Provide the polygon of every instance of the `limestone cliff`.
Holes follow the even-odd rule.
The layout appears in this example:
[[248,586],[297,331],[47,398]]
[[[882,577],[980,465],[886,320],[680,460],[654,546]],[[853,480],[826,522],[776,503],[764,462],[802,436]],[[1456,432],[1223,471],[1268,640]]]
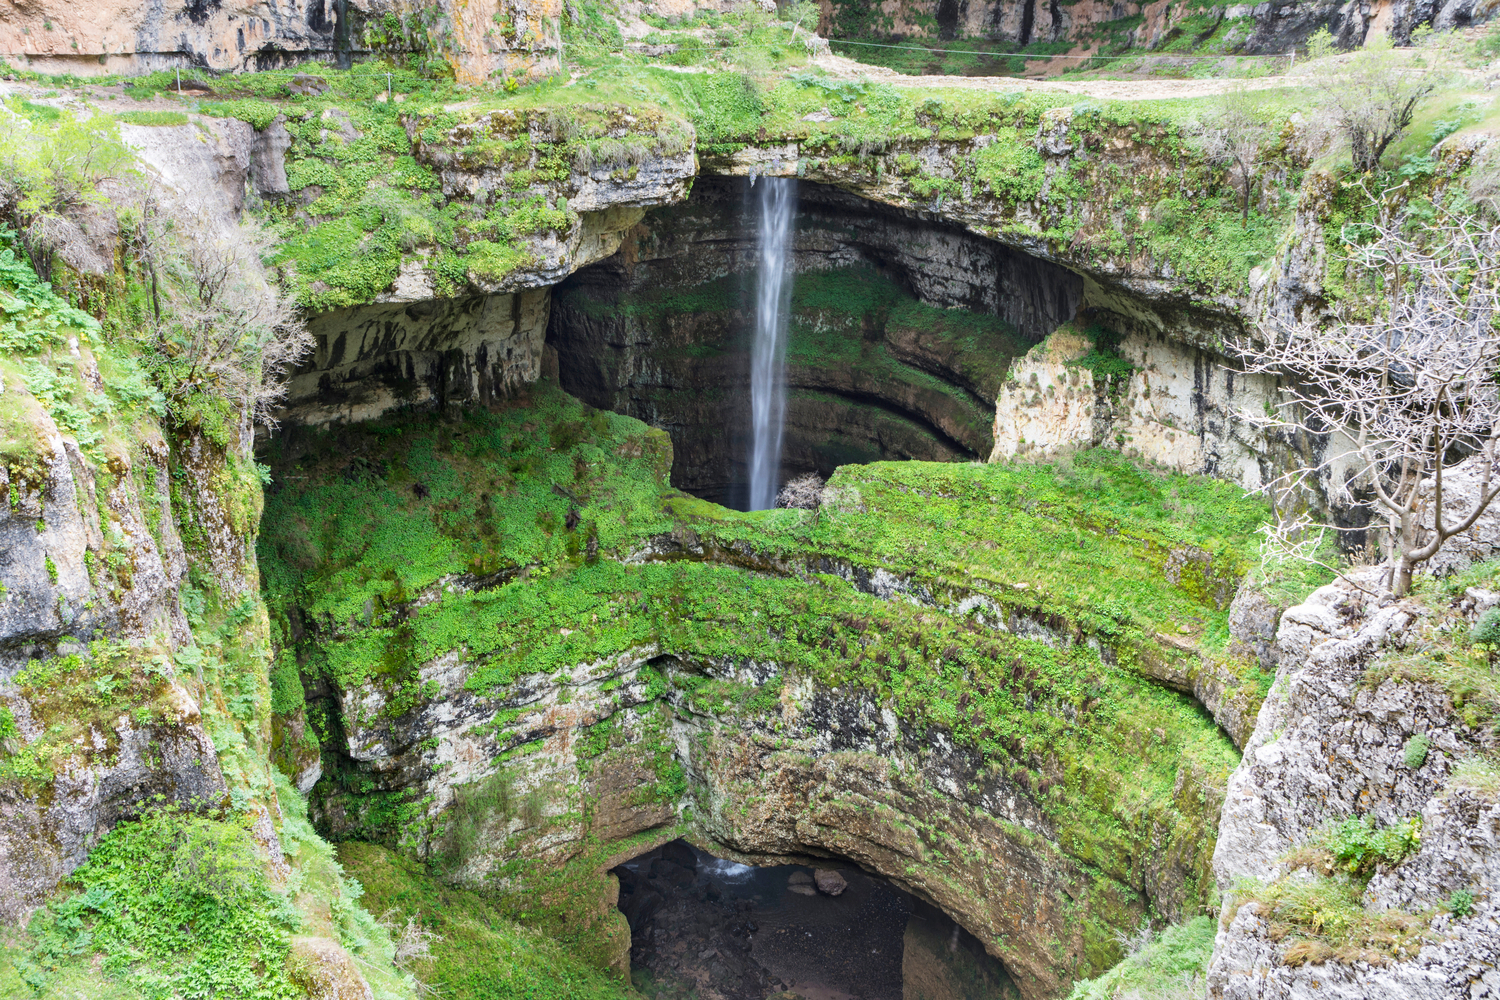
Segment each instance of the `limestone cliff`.
[[182,3],[150,4],[132,0],[116,0],[103,4],[15,3],[0,22],[0,59],[24,69],[86,77],[200,67],[213,72],[256,71],[315,61],[336,62],[347,68],[354,56],[415,54],[449,64],[461,84],[474,85],[547,74],[558,67],[562,5],[558,0],[485,0],[473,3],[420,5],[402,0],[317,0],[282,5],[270,0],[190,0]]
[[[1405,44],[1414,30],[1428,24],[1441,31],[1483,20],[1489,9],[1471,0],[1437,4],[1434,0],[1351,5],[1321,0],[1310,0],[1282,5],[1227,5],[1144,3],[1040,3],[1035,0],[888,0],[874,5],[848,0],[820,0],[820,31],[829,38],[859,40],[929,39],[942,42],[1010,43],[1009,51],[1034,46],[1037,56],[1061,49],[1081,52],[1148,50],[1282,55],[1302,45],[1315,31],[1327,28],[1344,47],[1359,46],[1373,35],[1388,35]],[[1049,64],[1037,59],[1030,67],[1046,73]],[[850,47],[867,58],[869,52]]]
[[[1276,639],[1277,677],[1226,797],[1214,865],[1225,902],[1209,976],[1209,997],[1478,997],[1494,995],[1493,970],[1500,953],[1495,904],[1500,855],[1495,848],[1500,822],[1493,772],[1492,695],[1465,686],[1465,669],[1488,673],[1487,653],[1464,650],[1466,626],[1498,599],[1487,590],[1449,591],[1400,602],[1375,601],[1361,588],[1375,579],[1370,572],[1323,588],[1284,614]],[[1396,831],[1375,856],[1352,852],[1364,831]],[[1454,662],[1452,670],[1431,669],[1440,659]]]

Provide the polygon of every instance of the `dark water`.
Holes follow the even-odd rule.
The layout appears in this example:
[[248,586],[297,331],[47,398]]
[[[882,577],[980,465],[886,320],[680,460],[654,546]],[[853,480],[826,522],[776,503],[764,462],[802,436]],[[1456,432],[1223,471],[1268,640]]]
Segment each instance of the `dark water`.
[[[655,1000],[761,1000],[781,993],[819,1000],[919,1000],[903,980],[903,955],[911,941],[939,943],[921,953],[924,970],[920,1000],[998,1000],[1012,990],[999,965],[944,916],[888,882],[867,876],[852,864],[829,862],[846,886],[834,896],[813,888],[814,869],[800,866],[749,867],[709,855],[678,840],[614,869],[621,882],[620,908],[632,926],[632,979],[637,989]],[[948,940],[972,943],[962,961],[991,964],[978,978],[966,968],[960,976],[941,969],[938,981],[971,984],[932,992],[932,954],[960,954]]]

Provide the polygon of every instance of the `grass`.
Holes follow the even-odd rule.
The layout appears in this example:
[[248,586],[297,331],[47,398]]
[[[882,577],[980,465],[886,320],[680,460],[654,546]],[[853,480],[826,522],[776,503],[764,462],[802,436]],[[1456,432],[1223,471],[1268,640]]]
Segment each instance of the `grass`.
[[1430,910],[1415,914],[1396,908],[1374,911],[1364,905],[1365,879],[1341,873],[1332,876],[1284,877],[1267,885],[1249,881],[1234,888],[1236,900],[1242,905],[1253,900],[1261,904],[1270,922],[1270,939],[1281,944],[1281,961],[1288,966],[1312,965],[1335,961],[1346,965],[1361,961],[1380,966],[1391,960],[1411,960],[1432,937],[1427,929],[1433,915]]
[[1237,905],[1257,901],[1270,922],[1270,939],[1281,943],[1281,961],[1290,966],[1327,962],[1383,964],[1391,959],[1408,960],[1429,940],[1430,908],[1416,914],[1397,908],[1378,910],[1367,908],[1364,896],[1366,886],[1375,872],[1396,866],[1420,848],[1420,816],[1378,827],[1371,817],[1350,817],[1326,823],[1281,860],[1289,873],[1267,884],[1249,878],[1234,888]]
[[518,925],[483,896],[445,884],[421,864],[372,844],[349,842],[338,846],[338,857],[347,872],[363,884],[365,905],[393,927],[405,928],[409,921],[431,934],[427,955],[411,959],[407,966],[419,981],[451,1000],[629,1000],[629,988],[584,962],[541,932]]
[[1400,649],[1385,652],[1365,671],[1360,684],[1373,689],[1390,679],[1398,683],[1430,683],[1446,691],[1458,717],[1469,727],[1488,728],[1500,720],[1500,680],[1495,671],[1496,649],[1474,641],[1466,617],[1451,605],[1469,587],[1493,588],[1500,584],[1500,565],[1486,561],[1440,581],[1424,575],[1416,579],[1413,593],[1431,612],[1418,622],[1415,638]]
[[1140,947],[1103,975],[1074,984],[1067,1000],[1195,1000],[1203,995],[1203,981],[1212,952],[1216,929],[1213,919],[1204,915],[1167,928],[1159,934],[1138,935],[1134,943]]

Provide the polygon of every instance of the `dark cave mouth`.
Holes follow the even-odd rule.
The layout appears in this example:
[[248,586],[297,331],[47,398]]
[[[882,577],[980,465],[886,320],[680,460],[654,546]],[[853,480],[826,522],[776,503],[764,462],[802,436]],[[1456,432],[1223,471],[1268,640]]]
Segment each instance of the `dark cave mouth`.
[[818,868],[794,864],[756,867],[719,858],[678,839],[612,869],[620,881],[619,908],[631,926],[631,980],[636,989],[653,1000],[687,1000],[689,996],[717,994],[727,1000],[763,1000],[776,995],[817,1000],[896,1000],[919,995],[925,1000],[996,1000],[1016,993],[1001,964],[986,954],[980,943],[940,911],[885,880],[871,876],[849,862],[830,860]]

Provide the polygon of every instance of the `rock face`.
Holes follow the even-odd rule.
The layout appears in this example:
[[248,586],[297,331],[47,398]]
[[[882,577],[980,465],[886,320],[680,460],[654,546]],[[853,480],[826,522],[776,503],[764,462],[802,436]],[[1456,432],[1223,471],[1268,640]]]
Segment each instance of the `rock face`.
[[1052,456],[1077,447],[1104,446],[1181,472],[1206,474],[1229,479],[1254,490],[1262,484],[1273,450],[1264,433],[1251,426],[1243,415],[1271,399],[1274,390],[1267,378],[1238,375],[1224,356],[1179,343],[1167,336],[1133,332],[1118,340],[1116,357],[1085,367],[1097,344],[1074,328],[1058,332],[1015,365],[997,400],[992,462],[1020,456]]
[[[221,805],[228,791],[217,753],[199,709],[207,690],[191,673],[173,666],[172,651],[191,644],[194,635],[178,601],[188,565],[171,478],[175,468],[194,502],[196,550],[203,570],[245,590],[243,529],[222,503],[224,456],[202,442],[165,439],[157,428],[139,428],[135,439],[103,456],[86,454],[21,385],[4,388],[28,434],[8,438],[31,449],[0,453],[0,477],[11,500],[0,514],[0,703],[14,723],[15,735],[1,739],[8,755],[35,754],[40,770],[7,776],[0,793],[0,922],[19,921],[85,858],[94,839],[156,797],[189,808]],[[109,710],[109,699],[78,697],[97,685],[130,689],[146,706],[145,715]],[[78,737],[66,748],[55,744],[59,733]],[[85,370],[94,363],[90,353],[78,352]],[[103,640],[104,650],[88,648],[91,640]]]
[[854,36],[897,38],[979,39],[1020,44],[1070,42],[1081,49],[1095,42],[1114,20],[1138,18],[1124,34],[1127,45],[1151,49],[1187,36],[1220,52],[1283,54],[1301,45],[1315,31],[1327,27],[1344,47],[1358,46],[1373,34],[1388,34],[1403,45],[1415,28],[1429,24],[1441,30],[1482,20],[1485,6],[1472,0],[1419,0],[1379,5],[1349,5],[1327,0],[1305,0],[1279,5],[1233,5],[1219,10],[1206,28],[1201,20],[1180,23],[1199,12],[1199,8],[1177,8],[1159,3],[1117,3],[1087,2],[1062,5],[1031,0],[887,0],[874,8],[857,0],[821,0],[820,34],[836,39]]
[[[8,375],[0,385],[0,490],[8,499],[0,513],[0,804],[0,923],[20,922],[77,867],[103,833],[148,807],[169,803],[189,811],[232,808],[245,819],[274,870],[285,871],[272,814],[278,808],[263,752],[270,716],[254,717],[257,699],[266,697],[266,625],[253,556],[261,498],[252,460],[250,423],[228,406],[213,436],[199,427],[173,427],[143,409],[132,410],[129,424],[116,420],[118,402],[105,395],[121,358],[107,351],[92,320],[77,312],[63,318],[72,332],[39,365],[86,401],[94,416],[81,420]],[[192,209],[207,208],[211,224],[233,224],[249,160],[250,132],[239,122],[208,122],[201,128],[121,129],[166,201],[182,196]],[[233,608],[234,648],[226,654],[221,628]],[[19,311],[20,324],[51,320]]]
[[[79,76],[144,73],[162,69],[200,67],[215,72],[265,70],[307,61],[334,61],[345,66],[356,56],[421,52],[434,47],[449,61],[460,84],[475,85],[552,72],[558,65],[561,0],[481,0],[471,3],[443,3],[427,8],[402,0],[312,0],[304,5],[280,5],[271,0],[193,0],[168,4],[110,0],[102,5],[17,3],[0,24],[0,57],[14,65],[45,73],[69,73]],[[452,44],[434,46],[447,28]]]
[[450,404],[488,405],[539,378],[551,294],[546,289],[455,299],[424,299],[408,304],[375,305],[318,314],[308,324],[318,346],[289,386],[284,418],[304,425],[367,420],[399,405],[447,408]]
[[[1493,995],[1489,978],[1500,954],[1495,892],[1500,886],[1500,811],[1493,788],[1469,787],[1453,767],[1493,738],[1465,723],[1442,686],[1432,681],[1404,680],[1398,674],[1375,683],[1363,679],[1379,656],[1401,656],[1421,642],[1421,618],[1431,613],[1410,601],[1383,605],[1343,582],[1322,588],[1283,615],[1274,650],[1281,667],[1227,793],[1213,865],[1226,899],[1208,980],[1210,998],[1324,998],[1476,997]],[[1284,874],[1298,863],[1282,860],[1325,823],[1352,816],[1368,817],[1377,827],[1421,817],[1420,847],[1415,853],[1373,875],[1362,896],[1366,910],[1411,913],[1421,935],[1406,954],[1363,960],[1287,960],[1288,927],[1277,926],[1264,902],[1244,902],[1235,887],[1246,878],[1265,884],[1280,878],[1314,880],[1307,870]],[[1473,915],[1448,915],[1442,905],[1458,890],[1473,892]],[[1417,736],[1426,741],[1415,756],[1410,749]]]

